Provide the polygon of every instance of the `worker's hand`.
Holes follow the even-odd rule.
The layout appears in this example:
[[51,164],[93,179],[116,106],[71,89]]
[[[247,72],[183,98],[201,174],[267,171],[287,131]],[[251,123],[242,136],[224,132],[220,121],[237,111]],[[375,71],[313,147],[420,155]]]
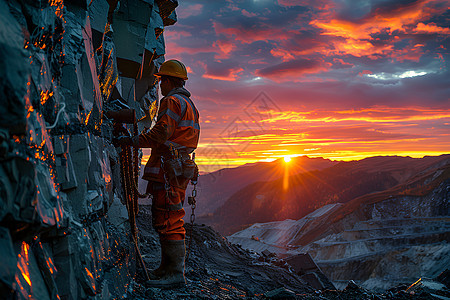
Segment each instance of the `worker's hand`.
[[117,147],[120,146],[124,146],[128,145],[131,146],[133,144],[132,139],[131,137],[125,136],[121,136],[119,137],[118,137],[113,140],[113,144]]

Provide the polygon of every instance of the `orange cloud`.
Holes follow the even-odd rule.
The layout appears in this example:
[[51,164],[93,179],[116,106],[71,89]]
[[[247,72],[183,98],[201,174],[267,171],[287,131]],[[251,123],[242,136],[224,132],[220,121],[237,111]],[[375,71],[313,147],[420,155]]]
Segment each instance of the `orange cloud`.
[[361,72],[357,74],[361,77],[364,75],[371,74],[373,74],[373,72],[369,70],[364,70]]
[[218,52],[220,52],[220,54],[215,55],[215,59],[222,59],[229,58],[231,53],[236,47],[235,43],[232,42],[227,40],[218,40],[213,43],[214,48],[215,47],[218,48]]
[[188,74],[194,74],[196,73],[192,70],[193,69],[188,66],[186,66],[186,71],[187,69]]
[[416,29],[415,27],[414,32],[421,33],[425,33],[446,34],[446,35],[450,34],[450,28],[445,28],[437,26],[435,23],[423,24],[425,23],[418,23]]
[[324,54],[329,55],[351,55],[359,57],[364,56],[368,56],[374,59],[379,55],[389,55],[393,57],[399,56],[403,60],[408,59],[416,61],[424,54],[419,50],[414,54],[408,54],[395,50],[393,45],[393,41],[386,41],[385,44],[375,43],[373,36],[379,34],[406,34],[429,33],[450,34],[450,29],[439,27],[432,23],[425,25],[422,21],[439,12],[434,9],[426,5],[433,1],[429,0],[427,1],[417,1],[409,5],[395,7],[390,10],[386,9],[383,10],[379,9],[372,12],[369,16],[355,22],[335,18],[329,19],[328,17],[311,21],[309,25],[322,29],[321,35],[336,37],[331,43],[331,47],[326,50]]
[[288,51],[283,49],[280,49],[276,48],[278,49],[273,49],[269,52],[275,57],[280,57],[283,61],[287,61],[292,60],[295,58],[293,55],[292,51]]
[[271,119],[260,120],[264,123],[276,123],[280,121],[287,121],[290,123],[296,123],[319,122],[329,123],[355,121],[373,123],[388,123],[411,122],[433,120],[439,120],[447,118],[450,118],[450,113],[448,110],[436,109],[414,108],[416,107],[404,108],[395,108],[379,106],[376,106],[371,108],[356,110],[330,111],[321,110],[304,112],[298,111],[284,111],[280,112],[276,111],[271,111],[270,115]]
[[224,72],[216,73],[206,73],[201,77],[205,78],[217,80],[230,81],[235,81],[239,79],[239,73],[245,71],[241,68],[238,68],[234,69],[230,69]]
[[419,62],[424,53],[422,47],[412,46],[411,45],[402,49],[395,51],[395,54],[390,56],[396,59],[397,61],[402,62],[406,60],[415,61],[415,62]]

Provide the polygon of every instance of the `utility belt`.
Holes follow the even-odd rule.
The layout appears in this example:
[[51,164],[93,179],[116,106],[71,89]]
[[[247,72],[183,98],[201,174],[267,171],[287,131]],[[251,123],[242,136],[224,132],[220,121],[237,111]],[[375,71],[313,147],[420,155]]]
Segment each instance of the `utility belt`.
[[186,187],[189,180],[196,180],[198,176],[198,166],[187,151],[182,149],[176,149],[172,146],[169,153],[162,155],[163,163],[163,169],[166,178],[171,185],[179,187]]

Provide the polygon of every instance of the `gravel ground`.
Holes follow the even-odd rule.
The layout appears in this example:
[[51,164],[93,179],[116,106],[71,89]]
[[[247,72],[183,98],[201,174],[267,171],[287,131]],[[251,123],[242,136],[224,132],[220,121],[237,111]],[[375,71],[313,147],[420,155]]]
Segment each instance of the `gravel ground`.
[[[146,287],[145,280],[142,269],[138,269],[136,277],[130,286],[126,298],[133,299],[445,299],[450,296],[448,290],[436,292],[420,286],[405,291],[409,286],[403,286],[381,293],[376,293],[363,289],[352,282],[348,284],[347,288],[341,291],[332,290],[316,291],[299,277],[283,260],[275,258],[270,259],[248,251],[230,243],[222,236],[208,226],[186,224],[187,236],[186,243],[188,247],[189,258],[186,264],[186,275],[187,283],[186,287],[169,290]],[[159,243],[157,235],[151,226],[151,218],[149,206],[142,206],[137,221],[140,232],[140,249],[147,268],[151,269],[157,267],[159,262]],[[192,241],[190,238],[192,229]]]

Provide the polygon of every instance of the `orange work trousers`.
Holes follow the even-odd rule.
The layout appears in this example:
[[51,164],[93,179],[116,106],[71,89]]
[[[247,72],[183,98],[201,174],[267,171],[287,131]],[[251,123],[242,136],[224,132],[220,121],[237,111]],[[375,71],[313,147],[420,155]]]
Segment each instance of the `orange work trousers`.
[[153,195],[152,205],[152,224],[154,228],[158,233],[161,241],[166,240],[184,240],[186,231],[183,226],[184,224],[183,218],[185,214],[185,211],[182,206],[183,206],[187,184],[180,187],[175,186],[171,186],[167,194],[163,183],[149,181],[147,187],[147,192]]

